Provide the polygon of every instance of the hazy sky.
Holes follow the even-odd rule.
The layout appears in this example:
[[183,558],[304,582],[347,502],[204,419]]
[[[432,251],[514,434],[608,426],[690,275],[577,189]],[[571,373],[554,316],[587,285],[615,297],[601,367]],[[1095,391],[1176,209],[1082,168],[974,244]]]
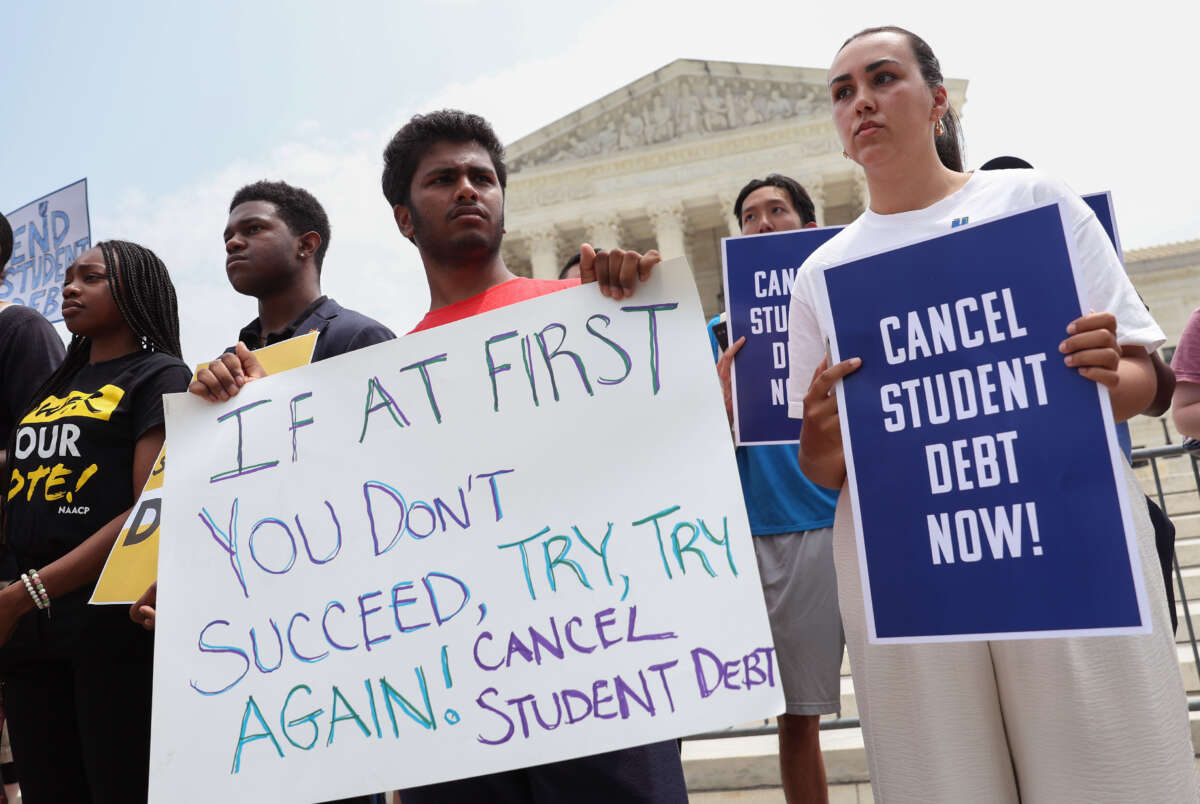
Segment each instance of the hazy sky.
[[6,212],[85,175],[89,180],[93,240],[118,237],[150,245],[168,264],[181,296],[185,356],[192,362],[216,355],[255,313],[254,300],[234,294],[225,281],[221,235],[229,199],[238,186],[262,178],[283,179],[310,189],[328,210],[334,231],[324,273],[325,292],[403,332],[427,309],[428,297],[415,248],[399,236],[379,188],[382,147],[412,113],[451,105],[484,114],[508,143],[680,57],[826,67],[843,39],[867,25],[900,24],[929,40],[947,76],[969,80],[964,117],[969,168],[997,154],[1017,154],[1064,179],[1081,192],[1112,189],[1124,247],[1131,249],[1200,237],[1200,123],[1194,82],[1200,3],[1144,1],[1101,12],[1099,4],[1035,2],[977,3],[658,3],[629,0],[592,4],[468,0],[381,2],[158,3],[6,3],[0,69],[4,100],[0,120],[0,209]]

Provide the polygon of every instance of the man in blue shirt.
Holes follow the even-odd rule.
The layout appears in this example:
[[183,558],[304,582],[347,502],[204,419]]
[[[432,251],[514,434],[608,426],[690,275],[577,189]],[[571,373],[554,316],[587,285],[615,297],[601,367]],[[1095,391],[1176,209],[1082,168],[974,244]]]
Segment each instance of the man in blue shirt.
[[[814,485],[800,472],[794,444],[737,447],[736,456],[786,701],[786,712],[778,717],[779,756],[784,790],[787,801],[828,802],[827,784],[819,742],[819,715],[840,711],[840,665],[844,645],[832,552],[832,530],[838,492]],[[733,209],[743,235],[816,227],[814,205],[801,184],[786,176],[773,174],[749,182],[740,192]],[[744,336],[721,353],[714,330],[721,317],[709,322],[709,332],[725,397],[727,412],[732,420],[730,364],[745,340]]]

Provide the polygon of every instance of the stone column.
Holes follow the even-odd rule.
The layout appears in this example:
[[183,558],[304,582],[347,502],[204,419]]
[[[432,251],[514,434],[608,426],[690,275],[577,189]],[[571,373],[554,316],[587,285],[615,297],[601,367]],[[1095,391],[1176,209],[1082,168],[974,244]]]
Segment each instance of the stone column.
[[531,257],[532,273],[534,279],[557,279],[561,267],[557,247],[557,234],[553,226],[547,226],[532,230],[527,235]]
[[620,248],[621,244],[621,224],[619,216],[612,214],[593,217],[586,225],[587,242],[595,248],[601,248],[605,249]]
[[528,241],[524,238],[515,235],[505,236],[501,246],[501,256],[507,268],[519,276],[529,276],[527,254]]
[[656,247],[664,260],[686,255],[685,218],[682,203],[668,203],[647,207],[647,213],[654,228],[657,243]]
[[826,197],[823,179],[818,177],[807,182],[803,185],[807,191],[814,205],[815,211],[815,220],[818,226],[822,227],[826,225],[824,212],[826,201]]
[[721,214],[726,224],[729,237],[736,237],[741,235],[741,228],[734,215],[734,208],[738,193],[732,192],[727,194],[723,194],[719,196]]

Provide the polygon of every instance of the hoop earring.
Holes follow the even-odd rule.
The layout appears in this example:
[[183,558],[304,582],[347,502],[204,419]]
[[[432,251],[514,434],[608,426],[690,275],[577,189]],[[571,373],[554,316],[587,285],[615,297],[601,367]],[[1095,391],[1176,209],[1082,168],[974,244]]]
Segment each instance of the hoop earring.
[[935,136],[940,137],[945,135],[945,128],[940,118],[936,121],[935,128]]

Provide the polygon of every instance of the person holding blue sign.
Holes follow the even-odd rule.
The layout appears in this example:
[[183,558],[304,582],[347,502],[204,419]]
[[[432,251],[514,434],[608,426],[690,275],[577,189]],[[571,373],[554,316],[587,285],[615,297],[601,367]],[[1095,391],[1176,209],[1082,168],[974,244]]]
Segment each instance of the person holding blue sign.
[[[777,720],[781,777],[788,801],[827,802],[828,791],[819,737],[819,715],[840,711],[840,668],[844,642],[832,554],[832,529],[837,493],[810,482],[799,470],[792,444],[737,446],[736,457],[787,707]],[[734,204],[734,215],[744,235],[816,227],[815,208],[807,192],[794,178],[772,173],[764,179],[753,179],[742,188]],[[744,335],[719,354],[718,370],[728,413],[732,422],[731,363],[746,339]],[[714,331],[721,318],[716,316],[707,325],[715,357],[721,346]]]
[[[850,494],[841,494],[834,527],[834,550],[842,613],[875,797],[887,802],[1126,802],[1131,801],[1192,802],[1200,800],[1184,695],[1146,508],[1131,505],[1153,633],[1129,636],[869,645],[866,609]],[[898,27],[863,30],[842,44],[829,74],[833,117],[846,157],[863,166],[870,194],[870,208],[808,259],[796,278],[789,316],[790,414],[804,419],[799,452],[800,468],[817,484],[844,487],[847,474],[834,384],[864,365],[858,356],[830,366],[819,314],[824,269],[936,236],[975,220],[994,217],[1057,200],[1063,205],[1085,296],[1097,310],[1067,323],[1059,350],[1066,365],[1108,388],[1114,418],[1120,422],[1148,407],[1156,388],[1149,354],[1164,337],[1138,298],[1096,216],[1071,189],[1037,171],[963,172],[957,119],[948,102],[938,61],[924,40]],[[1128,467],[1122,465],[1131,500],[1142,496]],[[861,488],[862,496],[885,490]]]

